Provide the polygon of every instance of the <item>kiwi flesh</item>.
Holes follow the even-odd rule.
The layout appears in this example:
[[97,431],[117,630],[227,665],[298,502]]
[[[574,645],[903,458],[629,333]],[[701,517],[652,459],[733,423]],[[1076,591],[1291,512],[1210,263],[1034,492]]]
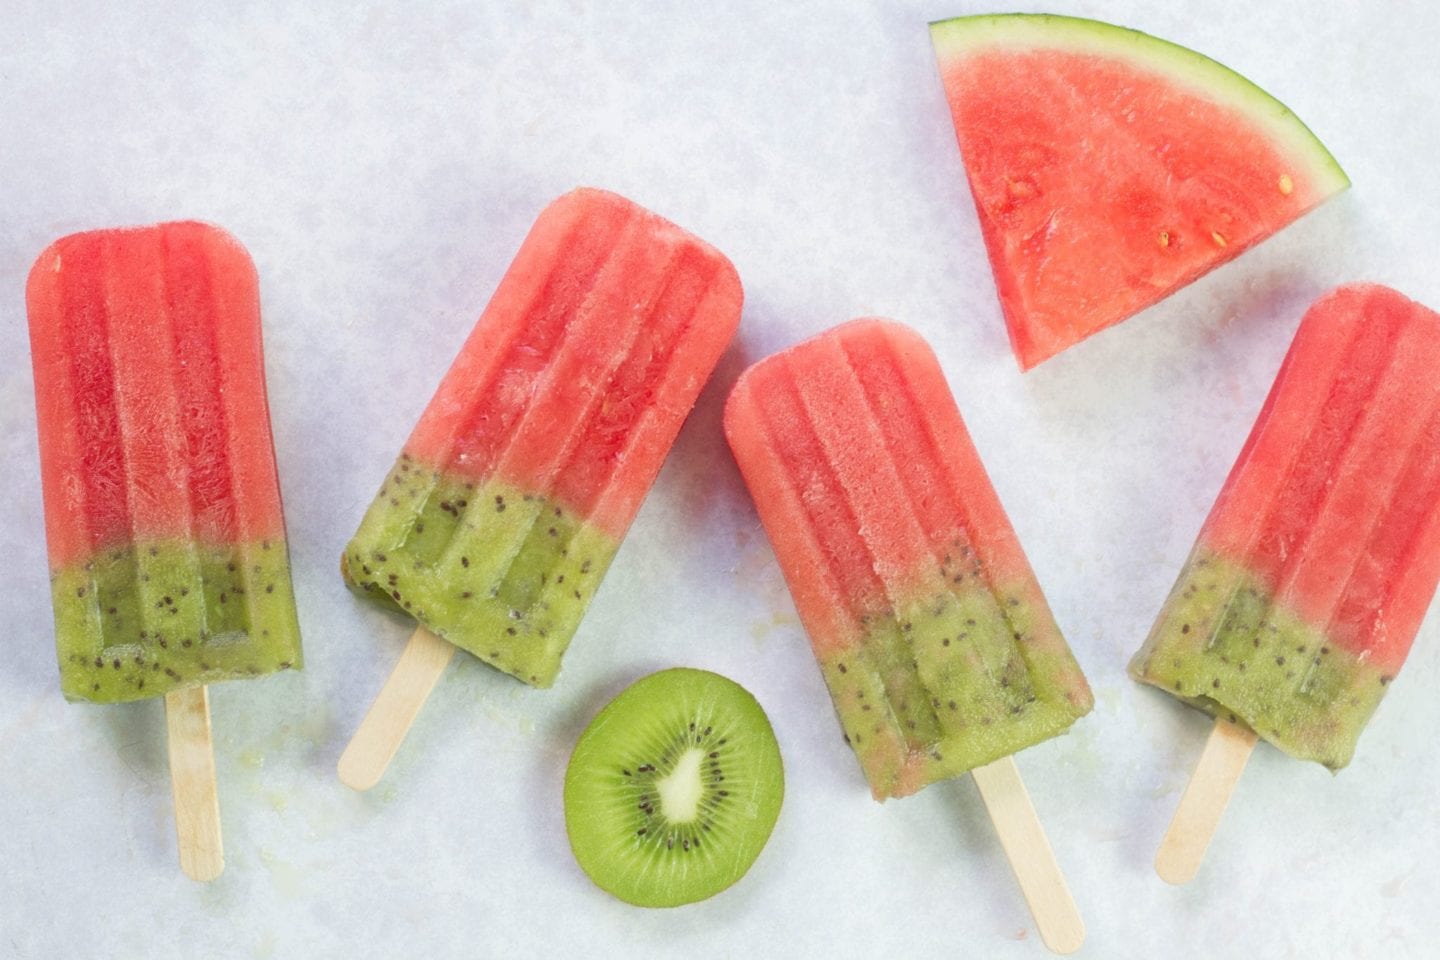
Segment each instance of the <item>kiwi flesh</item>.
[[783,800],[783,767],[775,734],[762,708],[751,694],[729,679],[707,671],[677,667],[649,675],[627,688],[598,713],[576,743],[565,777],[564,800],[567,833],[578,864],[598,886],[627,903],[650,907],[676,906],[706,899],[738,881],[755,861],[771,834]]

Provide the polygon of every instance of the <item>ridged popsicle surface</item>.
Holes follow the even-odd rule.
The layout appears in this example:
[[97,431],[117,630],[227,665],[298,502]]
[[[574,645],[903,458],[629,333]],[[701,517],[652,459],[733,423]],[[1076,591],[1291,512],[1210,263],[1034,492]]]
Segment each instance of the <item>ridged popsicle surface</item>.
[[157,696],[176,688],[301,666],[301,654],[266,398],[257,277],[248,253],[227,233],[203,223],[178,222],[143,228],[95,231],[64,237],[45,250],[31,270],[27,291],[53,601],[63,692],[70,698],[109,702]]
[[1091,708],[1091,693],[1056,624],[973,445],[932,351],[914,331],[893,322],[868,319],[850,322],[758,363],[741,376],[726,406],[725,429],[815,651],[844,729],[877,798],[901,796],[1056,735]]
[[399,609],[483,660],[535,686],[549,686],[559,670],[561,657],[690,409],[738,325],[742,294],[733,266],[716,250],[671,223],[614,194],[583,188],[561,197],[542,212],[475,328],[432,399],[346,551],[341,566],[349,583],[371,598]]
[[1238,718],[1283,750],[1337,769],[1349,762],[1360,734],[1405,659],[1440,578],[1440,380],[1433,375],[1440,358],[1440,316],[1387,287],[1359,284],[1338,288],[1308,310],[1259,417],[1145,646],[1130,665],[1133,675],[1215,714]]

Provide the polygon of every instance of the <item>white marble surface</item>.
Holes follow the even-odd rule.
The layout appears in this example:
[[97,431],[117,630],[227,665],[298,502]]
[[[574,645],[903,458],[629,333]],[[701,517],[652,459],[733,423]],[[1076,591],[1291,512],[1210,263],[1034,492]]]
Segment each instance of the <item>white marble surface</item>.
[[[1440,936],[1440,757],[1440,622],[1432,615],[1350,768],[1338,776],[1260,748],[1199,879],[1180,891],[1153,876],[1151,855],[1209,727],[1207,719],[1127,680],[1122,669],[1147,629],[1256,412],[1305,303],[1341,280],[1374,278],[1440,307],[1437,16],[1430,3],[1195,2],[1157,6],[1084,0],[1051,9],[1117,20],[1189,45],[1239,69],[1289,103],[1340,157],[1357,186],[1340,200],[1154,309],[1021,377],[1011,359],[928,45],[925,21],[979,9],[960,0],[865,4],[340,3],[176,4],[3,0],[0,22],[0,548],[9,561],[0,596],[6,655],[0,678],[0,956],[26,958],[402,956],[775,956],[1037,957],[1045,955],[968,780],[881,807],[868,798],[718,427],[723,393],[746,363],[844,318],[883,313],[914,324],[935,343],[983,456],[1098,698],[1094,715],[1018,759],[1090,927],[1086,956],[1424,957]],[[352,599],[335,576],[337,552],[540,206],[577,183],[615,188],[699,232],[734,258],[749,294],[740,335],[688,425],[549,693],[532,691],[464,656],[445,678],[384,785],[360,797],[334,780],[335,758],[398,654],[407,626]],[[212,695],[229,867],[218,883],[198,887],[177,872],[159,704],[101,708],[62,702],[53,662],[22,289],[29,262],[51,238],[79,229],[183,217],[221,222],[247,243],[261,271],[273,411],[309,666],[303,673],[216,687]],[[742,884],[707,903],[664,913],[628,908],[594,889],[572,861],[563,832],[559,784],[573,737],[607,697],[644,672],[678,663],[716,669],[749,687],[772,715],[788,767],[788,799],[770,845]]]

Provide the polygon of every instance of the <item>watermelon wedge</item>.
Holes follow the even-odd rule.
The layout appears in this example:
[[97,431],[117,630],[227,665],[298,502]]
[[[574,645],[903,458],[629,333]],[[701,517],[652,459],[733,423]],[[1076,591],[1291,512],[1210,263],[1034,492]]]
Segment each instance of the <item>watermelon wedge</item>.
[[1061,16],[1015,14],[961,17],[930,24],[932,39],[1014,352],[1026,371],[1081,340],[1138,312],[1274,233],[1349,185],[1343,170],[1313,133],[1281,103],[1240,75],[1199,53],[1139,32],[1101,22]]

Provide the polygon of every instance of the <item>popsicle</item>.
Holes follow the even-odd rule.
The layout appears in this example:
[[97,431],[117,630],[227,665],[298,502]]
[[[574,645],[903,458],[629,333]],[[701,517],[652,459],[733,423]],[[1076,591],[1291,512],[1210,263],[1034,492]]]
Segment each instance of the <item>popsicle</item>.
[[742,295],[735,269],[718,251],[668,221],[613,193],[581,188],[554,201],[541,213],[492,299],[427,407],[341,559],[345,580],[362,595],[414,618],[420,627],[340,762],[340,779],[359,790],[377,782],[456,646],[532,686],[549,687],[559,672],[561,657],[696,398],[738,325]]
[[1010,853],[1015,868],[1048,945],[1064,953],[1079,946],[1084,930],[1010,755],[1064,731],[1093,705],[1090,690],[1058,627],[972,444],[933,351],[913,330],[891,321],[864,319],[847,323],[758,363],[741,375],[726,405],[725,431],[806,629],[844,731],[877,800],[903,796],[941,779],[972,770]]
[[1383,286],[1359,284],[1339,288],[1317,301],[1305,315],[1263,408],[1145,644],[1131,663],[1132,675],[1216,716],[1215,731],[1156,863],[1165,879],[1182,883],[1193,877],[1257,734],[1290,755],[1338,770],[1350,761],[1361,732],[1403,663],[1440,578],[1440,378],[1440,315]]
[[62,693],[69,699],[111,703],[165,695],[183,866],[193,875],[219,874],[221,854],[205,684],[300,667],[301,651],[266,399],[256,270],[242,246],[222,230],[202,223],[180,222],[142,228],[100,230],[63,237],[41,253],[29,276],[27,290],[47,539]]

